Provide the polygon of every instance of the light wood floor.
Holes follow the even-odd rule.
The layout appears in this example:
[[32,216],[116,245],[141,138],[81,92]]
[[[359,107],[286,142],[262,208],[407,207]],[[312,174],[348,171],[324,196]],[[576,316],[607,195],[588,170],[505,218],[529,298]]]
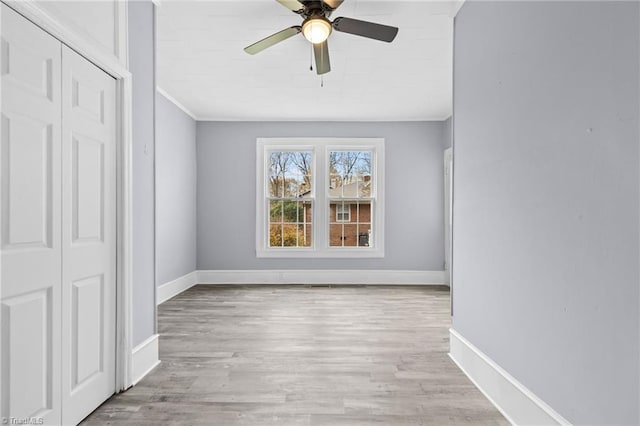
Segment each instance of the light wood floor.
[[160,305],[158,313],[161,365],[133,388],[108,400],[83,423],[87,425],[350,425],[505,425],[509,424],[448,358],[449,294],[446,287],[394,287],[212,286],[199,285]]

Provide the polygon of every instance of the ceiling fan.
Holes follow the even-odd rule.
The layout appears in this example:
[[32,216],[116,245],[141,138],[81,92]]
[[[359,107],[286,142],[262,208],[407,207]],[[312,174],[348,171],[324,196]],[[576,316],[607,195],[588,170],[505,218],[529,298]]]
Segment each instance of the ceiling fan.
[[387,42],[393,41],[398,32],[398,28],[380,24],[343,17],[335,18],[332,22],[328,18],[345,0],[275,0],[303,18],[302,25],[292,26],[269,36],[244,48],[245,52],[253,55],[263,50],[302,32],[305,38],[313,44],[317,74],[324,74],[330,71],[330,64],[327,39],[333,30]]

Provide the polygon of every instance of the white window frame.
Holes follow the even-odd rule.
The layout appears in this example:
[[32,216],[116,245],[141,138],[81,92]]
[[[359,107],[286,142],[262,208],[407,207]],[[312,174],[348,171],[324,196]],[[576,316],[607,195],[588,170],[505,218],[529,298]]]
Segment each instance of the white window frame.
[[[384,258],[384,138],[258,138],[256,157],[256,256],[261,258]],[[269,165],[270,151],[309,151],[313,152],[312,173],[312,222],[313,230],[312,243],[310,247],[269,247],[268,216],[268,206],[269,192],[267,175]],[[372,236],[368,247],[329,247],[329,225],[330,221],[329,196],[330,177],[328,171],[329,151],[372,151],[372,160],[373,190],[371,196],[371,218]]]

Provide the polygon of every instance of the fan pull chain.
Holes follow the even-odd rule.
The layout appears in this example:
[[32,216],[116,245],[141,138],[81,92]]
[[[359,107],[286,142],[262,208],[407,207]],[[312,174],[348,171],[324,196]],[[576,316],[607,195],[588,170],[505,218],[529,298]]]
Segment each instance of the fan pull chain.
[[310,71],[313,71],[313,44],[310,44]]
[[321,87],[324,87],[324,82],[323,75],[321,75]]

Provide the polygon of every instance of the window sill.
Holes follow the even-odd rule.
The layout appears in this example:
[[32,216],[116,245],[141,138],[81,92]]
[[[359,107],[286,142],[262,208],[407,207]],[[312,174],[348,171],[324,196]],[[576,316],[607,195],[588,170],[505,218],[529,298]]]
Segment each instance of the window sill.
[[384,249],[364,249],[355,247],[353,248],[330,248],[321,250],[312,248],[288,249],[258,249],[256,252],[256,258],[332,258],[336,259],[345,258],[384,258]]

